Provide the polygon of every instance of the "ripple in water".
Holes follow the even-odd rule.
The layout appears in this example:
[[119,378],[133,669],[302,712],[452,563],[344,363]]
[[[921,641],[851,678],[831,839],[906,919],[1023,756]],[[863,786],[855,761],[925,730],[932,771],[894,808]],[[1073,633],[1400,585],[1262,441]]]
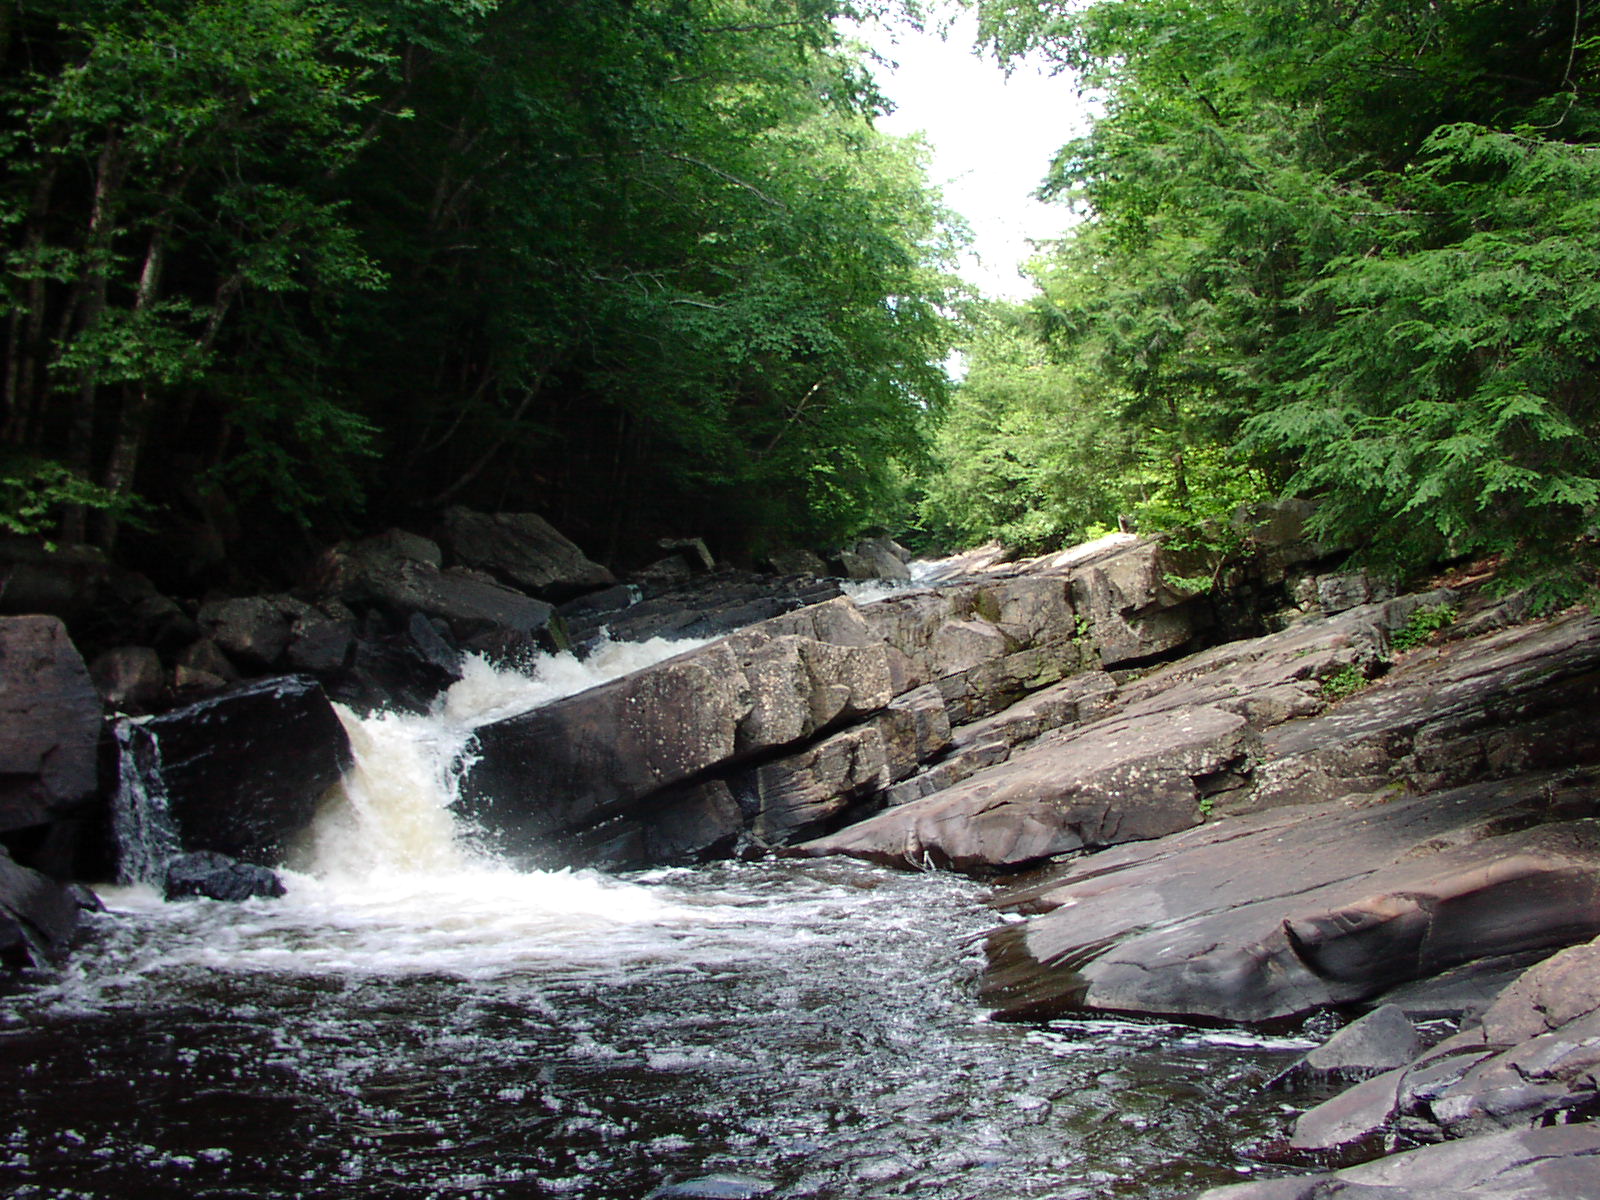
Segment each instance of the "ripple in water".
[[351,720],[361,762],[298,850],[282,901],[163,903],[146,888],[112,889],[85,945],[61,976],[13,995],[0,1014],[0,1079],[18,1113],[0,1151],[0,1182],[15,1196],[552,1196],[636,1200],[662,1184],[722,1173],[766,1180],[773,1196],[1014,1200],[1172,1196],[1249,1171],[1244,1145],[1280,1131],[1255,1091],[1308,1042],[1201,1035],[1176,1026],[1086,1021],[1035,1027],[988,1023],[973,999],[977,939],[993,924],[980,885],[950,876],[890,873],[845,862],[763,862],[608,877],[592,872],[515,873],[480,854],[448,808],[475,725],[594,680],[564,663],[531,683],[478,669],[433,717]]

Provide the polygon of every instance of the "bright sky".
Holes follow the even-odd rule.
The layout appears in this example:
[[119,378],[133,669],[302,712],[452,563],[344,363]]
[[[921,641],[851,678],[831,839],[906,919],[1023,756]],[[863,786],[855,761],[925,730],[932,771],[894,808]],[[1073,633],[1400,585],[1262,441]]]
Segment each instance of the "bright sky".
[[933,149],[931,180],[943,188],[947,204],[966,218],[976,237],[961,274],[986,296],[1019,299],[1031,294],[1032,285],[1019,274],[1019,266],[1033,254],[1028,240],[1059,236],[1071,218],[1064,206],[1044,204],[1032,198],[1059,147],[1086,130],[1089,110],[1070,77],[1048,75],[1025,64],[1014,68],[1009,78],[992,59],[973,54],[977,15],[964,10],[945,40],[932,30],[920,33],[908,28],[866,27],[861,33],[880,54],[899,65],[894,72],[878,68],[879,86],[896,105],[896,111],[878,124],[894,136],[923,132]]

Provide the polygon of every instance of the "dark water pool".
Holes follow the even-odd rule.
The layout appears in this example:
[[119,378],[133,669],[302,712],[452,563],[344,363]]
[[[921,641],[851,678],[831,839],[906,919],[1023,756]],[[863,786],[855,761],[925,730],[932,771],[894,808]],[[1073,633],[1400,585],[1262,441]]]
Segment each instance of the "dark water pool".
[[486,1196],[638,1200],[664,1185],[716,1175],[747,1176],[774,1197],[1026,1200],[1174,1196],[1253,1172],[1247,1148],[1281,1134],[1285,1115],[1261,1084],[1311,1043],[1116,1021],[1059,1022],[1035,1027],[989,1023],[974,999],[977,937],[994,923],[977,885],[945,876],[891,874],[855,864],[779,862],[660,872],[626,881],[566,876],[393,880],[358,893],[295,877],[283,902],[161,904],[139,891],[116,892],[69,971],[0,1000],[0,1081],[12,1112],[0,1151],[0,1188],[17,1197]]

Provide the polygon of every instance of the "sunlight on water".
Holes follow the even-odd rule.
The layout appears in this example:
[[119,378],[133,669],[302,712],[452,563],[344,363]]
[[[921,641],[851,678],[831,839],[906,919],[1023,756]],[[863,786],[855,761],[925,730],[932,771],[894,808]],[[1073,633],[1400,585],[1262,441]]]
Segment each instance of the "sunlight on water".
[[[288,895],[237,906],[190,901],[166,905],[150,886],[106,888],[101,897],[113,911],[164,925],[161,954],[153,958],[132,945],[118,949],[125,968],[136,973],[178,966],[312,973],[442,974],[482,978],[551,961],[610,960],[655,953],[653,928],[717,919],[712,906],[685,907],[660,889],[617,880],[592,871],[517,872],[478,847],[452,809],[478,726],[548,704],[706,643],[658,639],[638,644],[603,644],[583,662],[568,654],[539,656],[526,670],[502,669],[477,656],[466,660],[462,678],[425,714],[386,712],[364,717],[335,705],[353,746],[354,766],[325,799],[317,817],[280,871]],[[617,936],[626,927],[641,927],[639,937]]]
[[37,1200],[77,1195],[572,1196],[579,1200],[638,1200],[666,1183],[744,1175],[776,1196],[876,1200],[914,1194],[933,1200],[1156,1200],[1255,1170],[1238,1148],[1279,1128],[1241,1108],[1300,1048],[1152,1023],[1076,1021],[1035,1029],[986,1021],[972,993],[979,937],[996,923],[981,883],[945,874],[899,873],[840,859],[730,862],[609,877],[593,871],[517,872],[478,849],[450,810],[477,727],[595,685],[698,644],[609,645],[588,661],[548,657],[521,674],[476,661],[429,715],[343,713],[357,761],[281,874],[289,892],[278,900],[164,902],[150,886],[108,887],[81,946],[59,973],[0,1010],[0,1085],[22,1117],[0,1149],[0,1191]]

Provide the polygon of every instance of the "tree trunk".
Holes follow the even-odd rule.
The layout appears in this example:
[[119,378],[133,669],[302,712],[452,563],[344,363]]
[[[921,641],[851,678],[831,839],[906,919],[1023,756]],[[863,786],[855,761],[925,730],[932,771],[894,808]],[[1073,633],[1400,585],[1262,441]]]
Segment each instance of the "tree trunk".
[[[107,306],[108,270],[114,222],[114,207],[122,167],[116,134],[108,134],[98,157],[86,249],[85,274],[80,281],[80,336],[98,331]],[[86,480],[92,478],[93,452],[98,394],[98,372],[92,365],[80,368],[76,393],[71,407],[65,460],[69,468]],[[59,532],[65,542],[82,542],[86,532],[86,513],[82,504],[65,505]]]
[[[5,380],[5,424],[0,440],[8,444],[34,447],[42,436],[43,414],[47,399],[43,367],[48,351],[42,336],[50,300],[47,280],[36,271],[27,286],[23,309],[13,313],[8,338]],[[44,244],[44,228],[59,171],[58,165],[52,163],[41,175],[30,201],[24,245],[24,261],[35,262]]]
[[[131,490],[143,441],[155,408],[155,394],[147,378],[131,389],[124,398],[109,454],[101,479],[101,485],[116,497],[126,496]],[[136,318],[148,312],[158,292],[165,259],[167,233],[166,229],[158,229],[151,234],[136,293],[134,312]],[[93,524],[94,542],[109,553],[114,547],[119,527],[119,517],[115,511],[103,510],[96,513]]]
[[501,451],[509,440],[532,402],[540,393],[548,369],[541,371],[527,388],[502,432],[462,475],[435,496],[430,503],[433,507],[440,507],[448,503],[473,482]]

